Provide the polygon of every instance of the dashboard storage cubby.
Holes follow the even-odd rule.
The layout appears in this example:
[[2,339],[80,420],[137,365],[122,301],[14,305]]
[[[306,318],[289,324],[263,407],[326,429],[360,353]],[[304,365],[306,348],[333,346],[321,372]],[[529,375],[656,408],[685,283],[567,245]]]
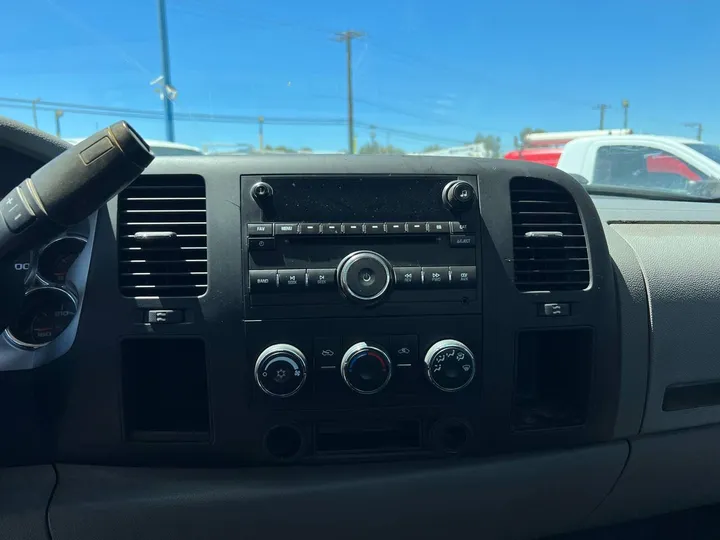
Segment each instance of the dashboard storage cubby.
[[519,332],[517,343],[515,392],[512,415],[514,430],[540,430],[583,425],[586,419],[590,391],[593,345],[593,333],[591,328],[569,328],[556,330],[535,330]]

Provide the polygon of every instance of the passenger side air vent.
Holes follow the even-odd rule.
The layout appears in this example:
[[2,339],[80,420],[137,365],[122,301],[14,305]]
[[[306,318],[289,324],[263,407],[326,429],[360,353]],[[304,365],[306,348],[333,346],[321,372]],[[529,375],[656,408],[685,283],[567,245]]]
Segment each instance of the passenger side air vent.
[[510,185],[514,256],[514,278],[517,289],[525,292],[584,290],[590,284],[590,270],[585,233],[576,203],[568,191],[552,182],[533,178],[513,178]]
[[119,283],[121,294],[131,297],[156,296],[162,297],[199,296],[206,292],[208,283],[206,209],[206,196],[204,178],[192,175],[158,175],[140,177],[119,194],[118,209]]

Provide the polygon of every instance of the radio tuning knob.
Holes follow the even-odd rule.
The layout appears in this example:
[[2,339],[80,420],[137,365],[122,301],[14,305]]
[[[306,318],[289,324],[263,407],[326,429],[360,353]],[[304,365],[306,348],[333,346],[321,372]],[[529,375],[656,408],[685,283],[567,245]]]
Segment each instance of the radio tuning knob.
[[442,195],[444,205],[451,210],[456,211],[464,211],[470,209],[473,205],[476,199],[475,187],[469,182],[462,180],[456,180],[447,184],[443,190]]
[[454,392],[464,389],[473,381],[476,371],[475,357],[467,346],[457,340],[447,339],[438,342],[431,346],[424,357],[426,377],[432,385],[444,392]]
[[307,363],[304,354],[296,347],[286,344],[277,344],[269,347],[261,352],[256,361],[254,372],[255,380],[260,389],[266,394],[273,397],[284,398],[290,397],[298,393],[305,383],[307,376]]

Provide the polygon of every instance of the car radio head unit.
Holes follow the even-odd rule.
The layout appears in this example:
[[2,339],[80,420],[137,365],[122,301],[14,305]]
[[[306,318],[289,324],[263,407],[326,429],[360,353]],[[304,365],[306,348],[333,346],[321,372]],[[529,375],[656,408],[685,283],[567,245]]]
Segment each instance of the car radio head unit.
[[284,306],[282,317],[303,316],[303,306],[328,306],[332,315],[355,314],[359,307],[379,307],[403,311],[403,305],[416,315],[420,311],[458,313],[479,310],[478,250],[480,219],[477,201],[477,177],[384,175],[330,176],[242,176],[243,231],[248,250],[246,293],[248,310],[260,309],[264,306]]

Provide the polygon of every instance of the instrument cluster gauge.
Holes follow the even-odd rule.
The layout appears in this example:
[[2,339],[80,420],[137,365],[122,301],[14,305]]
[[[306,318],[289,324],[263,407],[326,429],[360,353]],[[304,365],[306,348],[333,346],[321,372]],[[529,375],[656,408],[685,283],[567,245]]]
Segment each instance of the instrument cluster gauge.
[[6,337],[11,343],[24,348],[36,348],[44,346],[56,339],[71,323],[77,312],[77,300],[70,292],[58,287],[41,287],[27,291],[19,315],[14,323],[9,326],[5,332]]
[[52,241],[39,251],[37,265],[37,277],[44,284],[59,284],[61,285],[65,283],[68,271],[83,250],[87,242],[86,239],[78,236],[63,236]]
[[34,251],[28,251],[16,259],[14,265],[15,271],[24,274],[24,284],[26,285],[31,282],[35,275],[35,255]]

